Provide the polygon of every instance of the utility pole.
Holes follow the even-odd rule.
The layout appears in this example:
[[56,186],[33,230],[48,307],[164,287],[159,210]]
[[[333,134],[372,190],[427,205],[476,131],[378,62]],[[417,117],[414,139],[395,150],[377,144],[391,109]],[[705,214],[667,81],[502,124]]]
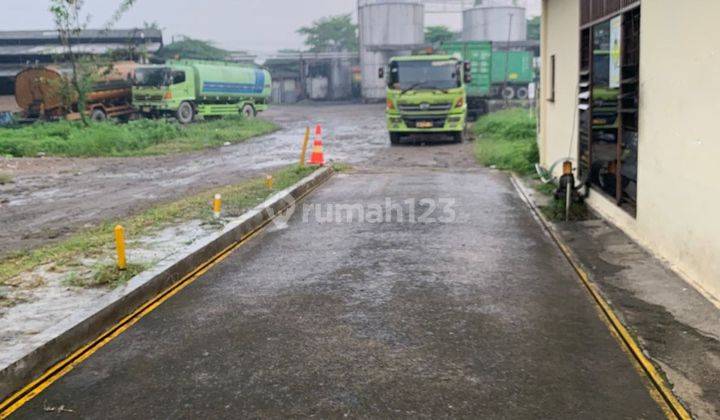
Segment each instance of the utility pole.
[[[510,45],[512,33],[512,25],[514,16],[511,12],[509,15],[509,22],[508,35],[506,47],[506,52],[504,72],[503,95],[508,86],[509,60]],[[509,100],[506,96],[505,101],[505,105],[507,109],[509,106]]]

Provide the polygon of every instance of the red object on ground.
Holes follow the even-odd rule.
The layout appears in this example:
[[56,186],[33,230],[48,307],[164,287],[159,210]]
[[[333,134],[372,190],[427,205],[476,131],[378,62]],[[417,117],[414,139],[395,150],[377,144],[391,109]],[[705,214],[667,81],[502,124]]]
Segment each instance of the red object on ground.
[[324,153],[323,149],[322,136],[322,128],[319,123],[316,127],[312,153],[309,163],[311,165],[317,165],[321,166],[325,164]]

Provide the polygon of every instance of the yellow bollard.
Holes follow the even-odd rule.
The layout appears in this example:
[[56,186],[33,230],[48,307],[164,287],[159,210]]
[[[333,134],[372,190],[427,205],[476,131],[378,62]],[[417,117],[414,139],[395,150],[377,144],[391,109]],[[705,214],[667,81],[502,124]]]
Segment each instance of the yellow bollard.
[[222,198],[220,194],[216,194],[214,198],[213,204],[213,208],[214,216],[216,219],[220,217],[222,208]]
[[119,270],[125,270],[127,267],[125,246],[124,229],[121,225],[117,225],[114,230],[115,236],[117,255],[117,266]]
[[310,136],[310,127],[307,127],[302,147],[300,158],[300,167],[304,167],[305,165],[306,154],[309,142]]
[[272,188],[273,190],[274,180],[274,179],[272,175],[266,175],[266,178],[265,183],[267,188],[271,190]]

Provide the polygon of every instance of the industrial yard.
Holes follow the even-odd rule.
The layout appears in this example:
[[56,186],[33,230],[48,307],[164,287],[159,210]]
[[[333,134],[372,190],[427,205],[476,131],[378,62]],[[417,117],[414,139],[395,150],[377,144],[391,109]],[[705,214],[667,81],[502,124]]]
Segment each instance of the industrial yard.
[[[715,47],[691,48],[683,35],[668,39],[668,24],[694,34],[715,31],[720,5],[708,0],[673,8],[667,0],[252,0],[178,0],[172,15],[160,1],[120,0],[106,2],[9,0],[0,10],[0,418],[195,418],[346,418],[720,418],[720,225],[708,218],[720,209],[706,160],[719,153],[711,121],[720,109],[711,93],[720,89],[706,71],[719,65]],[[657,45],[665,45],[677,58],[672,64]]]

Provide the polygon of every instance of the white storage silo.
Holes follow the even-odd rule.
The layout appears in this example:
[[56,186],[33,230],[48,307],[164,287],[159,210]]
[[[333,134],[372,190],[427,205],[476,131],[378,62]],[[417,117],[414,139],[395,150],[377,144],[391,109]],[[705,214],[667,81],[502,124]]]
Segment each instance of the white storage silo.
[[386,86],[384,80],[378,78],[378,69],[386,65],[390,56],[410,54],[414,48],[424,43],[424,5],[417,0],[358,0],[358,12],[360,43],[360,57],[362,77],[362,94],[365,99],[383,99],[386,95]]
[[526,9],[523,2],[515,0],[484,0],[476,6],[463,12],[463,41],[483,41],[502,42],[525,41],[527,37]]

